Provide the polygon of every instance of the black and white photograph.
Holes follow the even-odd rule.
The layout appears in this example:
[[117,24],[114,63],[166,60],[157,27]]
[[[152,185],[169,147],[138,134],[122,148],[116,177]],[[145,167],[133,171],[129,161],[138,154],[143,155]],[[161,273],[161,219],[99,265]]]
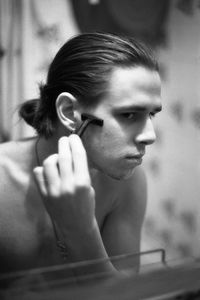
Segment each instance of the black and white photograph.
[[0,0],[0,299],[5,300],[163,300],[200,300],[200,0]]

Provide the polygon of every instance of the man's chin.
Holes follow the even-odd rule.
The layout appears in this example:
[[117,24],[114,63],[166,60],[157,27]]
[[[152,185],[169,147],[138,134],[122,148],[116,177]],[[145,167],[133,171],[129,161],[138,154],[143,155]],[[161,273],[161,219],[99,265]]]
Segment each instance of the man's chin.
[[119,172],[107,174],[108,176],[115,180],[119,180],[118,181],[122,180],[126,180],[130,178],[133,174],[135,172],[135,168],[134,168],[130,170],[125,172]]
[[129,169],[120,168],[116,170],[115,169],[111,170],[105,169],[101,166],[102,167],[98,167],[93,165],[91,169],[94,172],[99,172],[112,179],[120,181],[121,180],[126,180],[130,178],[133,174],[135,170],[136,167]]

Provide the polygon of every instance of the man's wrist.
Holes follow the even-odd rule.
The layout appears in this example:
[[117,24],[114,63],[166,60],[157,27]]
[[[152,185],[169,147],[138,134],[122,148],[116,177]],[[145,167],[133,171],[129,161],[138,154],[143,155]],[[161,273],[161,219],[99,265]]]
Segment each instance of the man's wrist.
[[64,240],[69,241],[74,241],[78,240],[79,241],[85,238],[89,238],[94,236],[95,234],[99,234],[99,229],[96,217],[94,217],[92,221],[87,227],[85,226],[78,226],[68,229],[70,228],[62,228],[61,230]]

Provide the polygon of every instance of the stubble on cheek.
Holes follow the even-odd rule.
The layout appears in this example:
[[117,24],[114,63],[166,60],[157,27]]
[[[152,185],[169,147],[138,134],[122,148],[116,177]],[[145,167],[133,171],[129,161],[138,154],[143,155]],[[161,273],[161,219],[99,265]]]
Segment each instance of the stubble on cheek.
[[112,132],[108,132],[102,137],[101,142],[101,153],[105,155],[105,157],[112,159],[117,159],[119,156],[120,158],[120,154],[122,151],[122,147],[120,144],[120,138],[119,136],[115,136]]
[[101,130],[98,129],[95,134],[94,130],[90,130],[90,128],[84,133],[83,138],[83,142],[87,152],[88,156],[89,164],[95,166],[99,168],[106,169],[111,168],[113,169],[121,167],[121,160],[123,156],[124,148],[127,146],[123,142],[124,137],[121,133],[121,128],[117,128],[118,124],[110,124],[108,120],[104,125]]

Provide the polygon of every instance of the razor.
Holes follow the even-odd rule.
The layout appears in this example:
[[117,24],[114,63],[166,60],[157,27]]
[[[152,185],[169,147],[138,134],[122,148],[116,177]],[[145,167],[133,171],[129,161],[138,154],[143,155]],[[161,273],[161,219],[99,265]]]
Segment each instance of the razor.
[[97,125],[98,126],[102,127],[103,125],[103,120],[94,116],[87,114],[82,114],[81,117],[82,121],[83,121],[81,125],[76,129],[75,134],[79,135],[81,137],[89,124]]

